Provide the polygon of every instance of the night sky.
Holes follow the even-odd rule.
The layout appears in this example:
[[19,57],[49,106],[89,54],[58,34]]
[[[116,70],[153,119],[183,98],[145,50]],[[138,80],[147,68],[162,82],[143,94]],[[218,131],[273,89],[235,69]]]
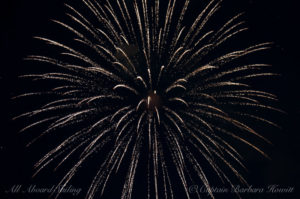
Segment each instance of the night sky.
[[[269,185],[278,185],[282,187],[294,187],[295,191],[291,194],[258,194],[242,195],[243,198],[256,199],[264,198],[277,199],[299,198],[299,150],[300,94],[299,53],[300,39],[299,35],[300,17],[299,7],[296,0],[289,0],[283,1],[275,0],[224,0],[222,12],[228,17],[240,12],[245,12],[244,18],[249,30],[243,38],[250,38],[251,41],[258,42],[270,41],[274,43],[272,49],[264,53],[264,61],[273,65],[273,71],[282,75],[267,81],[257,81],[254,86],[276,94],[280,101],[278,107],[285,111],[287,115],[274,116],[283,130],[271,130],[262,134],[272,141],[273,145],[267,145],[263,148],[272,160],[267,160],[249,148],[240,148],[246,154],[245,163],[249,171],[243,173],[249,184],[255,187],[265,187]],[[40,47],[41,43],[34,40],[33,36],[41,35],[53,38],[58,34],[63,37],[65,33],[60,33],[49,19],[63,19],[65,8],[62,0],[2,0],[0,4],[0,81],[1,96],[0,113],[0,198],[15,199],[47,198],[47,195],[25,194],[10,194],[5,192],[13,186],[19,184],[25,187],[34,184],[49,186],[57,182],[56,176],[62,176],[63,172],[53,173],[51,169],[45,169],[37,178],[32,179],[33,165],[47,150],[42,147],[49,144],[45,140],[30,148],[25,147],[31,137],[18,133],[24,124],[20,122],[12,121],[11,118],[23,112],[36,102],[32,101],[12,101],[11,98],[27,90],[32,84],[24,84],[16,77],[37,70],[22,59],[32,53],[38,53],[40,49],[45,52],[45,47]],[[82,198],[87,190],[88,183],[81,184],[85,179],[84,171],[70,183],[76,187],[82,187],[83,191],[79,196],[63,196],[60,198]],[[104,198],[117,198],[114,194],[114,187],[121,186],[121,182],[116,181],[110,185]],[[220,194],[220,198],[234,198],[234,195],[226,196]]]

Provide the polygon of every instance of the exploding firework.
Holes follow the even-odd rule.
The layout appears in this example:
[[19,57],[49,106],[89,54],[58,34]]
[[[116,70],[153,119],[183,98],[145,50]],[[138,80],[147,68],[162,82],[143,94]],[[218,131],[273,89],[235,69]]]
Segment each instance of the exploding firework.
[[62,129],[78,129],[66,135],[69,136],[35,164],[36,174],[55,160],[61,158],[60,166],[73,154],[80,152],[79,159],[57,185],[62,189],[67,185],[78,170],[88,159],[106,150],[106,154],[101,153],[102,160],[87,192],[86,198],[91,199],[104,193],[107,183],[121,167],[127,170],[120,198],[132,198],[137,171],[140,165],[146,165],[147,192],[144,197],[177,198],[174,194],[174,180],[178,178],[187,198],[191,198],[188,188],[193,181],[200,179],[208,191],[211,198],[214,198],[205,170],[213,171],[222,182],[232,185],[228,172],[223,171],[223,167],[227,167],[242,183],[247,183],[238,170],[235,165],[243,166],[242,157],[235,148],[239,143],[244,143],[267,157],[263,151],[248,141],[249,137],[254,136],[269,142],[246,123],[247,119],[260,121],[273,126],[278,126],[260,115],[260,110],[281,111],[265,103],[277,99],[273,94],[253,89],[245,80],[274,74],[260,71],[270,65],[264,64],[237,64],[235,61],[248,55],[269,48],[271,43],[263,43],[215,56],[211,54],[224,47],[224,43],[239,33],[245,31],[244,22],[239,21],[242,14],[235,15],[222,25],[210,27],[209,22],[212,17],[219,9],[221,4],[220,0],[210,1],[191,23],[185,21],[190,5],[190,0],[181,3],[171,0],[164,4],[159,0],[136,0],[132,1],[118,0],[81,0],[89,16],[69,5],[65,5],[71,14],[67,13],[71,23],[53,20],[75,36],[74,41],[69,44],[42,37],[37,38],[58,49],[60,53],[55,57],[36,55],[28,56],[27,60],[32,60],[54,65],[56,70],[45,73],[25,75],[23,77],[39,81],[47,81],[53,86],[50,90],[24,94],[17,97],[38,96],[50,96],[48,102],[37,109],[23,114],[15,118],[30,117],[33,122],[20,131],[40,126],[48,126],[32,143],[41,137]]

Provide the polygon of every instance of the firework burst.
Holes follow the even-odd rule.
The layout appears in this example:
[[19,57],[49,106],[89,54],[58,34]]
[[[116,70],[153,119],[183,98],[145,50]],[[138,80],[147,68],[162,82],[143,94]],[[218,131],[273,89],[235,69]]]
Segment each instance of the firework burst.
[[[210,54],[224,46],[225,42],[246,29],[238,14],[219,27],[208,30],[207,24],[222,5],[220,0],[210,1],[206,7],[197,15],[192,23],[185,22],[187,13],[190,8],[190,0],[181,3],[171,0],[164,6],[160,0],[108,1],[81,0],[91,16],[88,17],[70,5],[66,5],[69,11],[67,15],[71,21],[70,25],[62,21],[52,20],[70,32],[75,37],[73,42],[69,44],[42,37],[37,38],[58,49],[61,53],[56,57],[36,55],[28,56],[28,60],[38,61],[56,66],[57,70],[46,73],[24,75],[24,77],[40,81],[50,81],[54,86],[50,90],[33,93],[26,93],[17,97],[50,95],[49,101],[37,109],[23,114],[15,118],[26,117],[37,119],[20,131],[23,131],[42,125],[48,126],[32,143],[41,137],[61,129],[79,126],[78,129],[35,164],[36,174],[56,159],[61,158],[60,166],[73,154],[80,151],[80,158],[61,180],[57,186],[63,189],[69,182],[84,162],[104,148],[109,149],[98,169],[86,195],[86,199],[92,199],[98,194],[102,195],[110,178],[122,167],[128,168],[120,198],[127,199],[132,198],[136,174],[141,161],[145,161],[148,190],[144,197],[176,198],[170,171],[173,167],[187,198],[191,198],[188,188],[191,182],[199,178],[209,192],[210,197],[214,198],[206,172],[207,167],[215,172],[219,179],[232,185],[229,175],[221,168],[226,167],[243,183],[248,184],[234,165],[244,167],[241,156],[230,141],[235,140],[244,143],[265,156],[264,152],[246,139],[252,135],[269,142],[243,121],[248,118],[263,122],[273,126],[278,126],[260,115],[260,110],[281,111],[263,102],[277,100],[273,94],[253,89],[245,80],[257,77],[275,75],[260,71],[270,65],[260,64],[230,65],[238,59],[270,47],[270,43],[263,43],[223,54],[216,57]],[[207,164],[202,163],[200,159],[205,160]]]

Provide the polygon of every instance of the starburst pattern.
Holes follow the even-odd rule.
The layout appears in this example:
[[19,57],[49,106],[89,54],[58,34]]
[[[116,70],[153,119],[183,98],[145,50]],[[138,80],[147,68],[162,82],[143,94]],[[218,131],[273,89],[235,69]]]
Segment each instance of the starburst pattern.
[[[62,188],[67,185],[84,162],[104,148],[110,149],[100,165],[86,195],[86,199],[92,199],[98,194],[102,195],[110,178],[126,162],[127,173],[120,199],[132,198],[136,173],[141,161],[146,161],[148,192],[145,197],[177,198],[173,193],[172,178],[169,171],[173,167],[187,198],[191,198],[188,188],[195,178],[200,179],[209,192],[210,197],[214,198],[205,170],[208,165],[222,181],[233,185],[228,174],[222,168],[227,166],[242,183],[247,183],[235,167],[236,163],[243,167],[242,157],[229,140],[236,140],[235,144],[244,143],[267,157],[263,151],[247,140],[249,136],[253,135],[269,143],[269,141],[244,122],[245,118],[257,120],[273,126],[278,125],[260,116],[260,110],[280,111],[264,102],[277,100],[273,94],[253,89],[245,80],[263,76],[271,76],[275,74],[263,72],[269,65],[265,64],[250,64],[230,66],[235,61],[250,54],[270,48],[271,43],[262,43],[214,57],[210,53],[224,47],[224,43],[239,33],[245,31],[244,22],[239,20],[243,14],[238,14],[219,27],[214,25],[212,30],[206,30],[212,16],[220,9],[221,1],[213,0],[197,15],[191,24],[185,22],[186,15],[190,7],[190,0],[186,0],[182,3],[172,0],[163,5],[160,0],[136,0],[132,1],[118,0],[81,0],[89,13],[89,18],[70,5],[66,5],[69,11],[66,16],[72,20],[72,25],[56,20],[52,20],[67,30],[75,37],[71,45],[42,37],[35,37],[58,49],[61,53],[56,57],[36,55],[28,56],[28,60],[43,62],[58,67],[58,71],[22,76],[33,80],[54,82],[54,87],[48,91],[24,94],[17,97],[36,96],[51,96],[47,103],[35,110],[23,114],[15,118],[25,117],[36,118],[36,121],[25,127],[22,131],[42,125],[47,125],[47,129],[40,134],[32,143],[41,137],[54,132],[58,129],[67,129],[72,126],[80,126],[76,132],[72,132],[69,137],[48,153],[35,165],[36,171],[35,175],[56,159],[61,158],[60,167],[74,152],[81,151],[80,158],[57,185]],[[203,164],[199,159],[205,160],[208,164]]]

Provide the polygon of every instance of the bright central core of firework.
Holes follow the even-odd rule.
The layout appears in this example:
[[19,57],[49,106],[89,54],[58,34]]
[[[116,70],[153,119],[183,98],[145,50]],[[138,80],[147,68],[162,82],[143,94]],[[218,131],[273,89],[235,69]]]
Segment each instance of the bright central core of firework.
[[147,110],[154,111],[155,109],[156,108],[154,107],[159,108],[161,104],[161,99],[159,95],[157,93],[155,89],[154,91],[150,91],[148,94],[146,101],[147,107],[146,105]]

